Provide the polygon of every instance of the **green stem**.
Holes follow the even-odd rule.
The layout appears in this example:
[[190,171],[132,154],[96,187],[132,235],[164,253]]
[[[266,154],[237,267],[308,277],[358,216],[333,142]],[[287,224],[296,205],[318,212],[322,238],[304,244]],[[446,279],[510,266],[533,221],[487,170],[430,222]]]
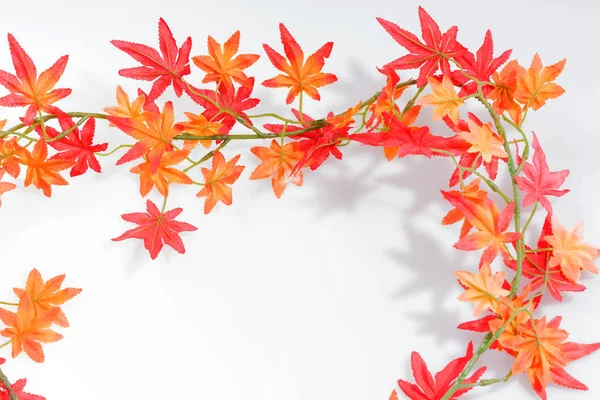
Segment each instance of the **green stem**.
[[19,304],[20,303],[16,303],[4,302],[0,301],[0,305],[13,306],[18,306]]
[[537,210],[539,202],[537,200],[534,205],[533,209],[528,219],[522,229],[522,234],[525,235],[525,233],[535,214]]
[[124,144],[117,146],[117,147],[109,152],[105,153],[95,153],[95,155],[100,156],[109,156],[113,154],[117,151],[122,148],[128,148],[133,147],[133,145]]
[[217,148],[213,150],[208,153],[198,161],[193,163],[182,171],[185,173],[189,171],[189,170],[213,157],[215,153],[222,149],[224,147],[229,143],[230,139],[225,139]]

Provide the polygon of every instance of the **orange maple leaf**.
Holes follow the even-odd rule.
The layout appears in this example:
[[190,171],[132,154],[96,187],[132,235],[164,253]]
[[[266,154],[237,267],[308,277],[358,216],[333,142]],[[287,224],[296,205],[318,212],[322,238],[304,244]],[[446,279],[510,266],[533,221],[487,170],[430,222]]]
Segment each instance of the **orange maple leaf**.
[[[462,195],[466,200],[482,206],[487,198],[487,192],[480,189],[479,185],[482,179],[476,178],[463,188]],[[464,214],[460,210],[459,208],[454,208],[445,215],[442,221],[442,225],[450,225],[460,221],[464,220],[463,224],[461,228],[460,238],[462,238],[468,234],[472,228],[471,223],[466,219]],[[459,194],[462,192],[455,191],[451,193]]]
[[216,152],[213,157],[212,166],[212,170],[202,167],[201,170],[205,180],[205,185],[203,189],[197,193],[197,197],[202,197],[206,196],[204,208],[204,213],[207,214],[211,211],[218,201],[220,201],[227,205],[232,205],[232,189],[229,185],[233,184],[239,177],[245,166],[235,166],[241,155],[237,155],[230,160],[226,162],[224,157],[221,152]]
[[64,274],[52,278],[44,283],[41,275],[38,270],[34,268],[30,273],[27,280],[25,289],[15,288],[13,290],[16,295],[20,298],[27,292],[33,304],[35,317],[41,315],[45,312],[57,308],[58,310],[55,323],[60,326],[65,327],[69,326],[68,320],[60,308],[60,306],[80,293],[83,289],[73,288],[68,288],[60,289],[65,278]]
[[515,99],[527,107],[531,107],[533,110],[537,110],[545,104],[546,100],[556,98],[563,94],[565,91],[562,87],[552,82],[560,75],[566,63],[566,58],[552,65],[548,66],[542,68],[542,63],[539,54],[534,55],[529,71],[520,66],[517,71],[517,81],[518,87],[514,94]]
[[0,178],[5,172],[14,178],[18,177],[20,173],[20,165],[19,161],[18,156],[19,151],[22,151],[22,147],[18,144],[16,136],[8,140],[0,139]]
[[183,161],[189,155],[189,151],[185,150],[178,150],[163,153],[159,161],[157,168],[153,173],[151,164],[148,160],[132,168],[130,172],[140,175],[140,192],[143,198],[149,193],[154,185],[164,197],[168,197],[169,193],[169,184],[173,183],[186,184],[191,184],[194,182],[183,172],[170,166],[175,165]]
[[42,138],[36,144],[31,154],[26,148],[19,151],[20,162],[28,167],[24,183],[25,188],[33,183],[35,187],[43,191],[44,195],[51,197],[52,190],[50,185],[68,185],[68,183],[58,172],[71,167],[75,164],[75,160],[47,159],[48,151],[46,143]]
[[515,375],[535,369],[544,388],[550,380],[550,372],[551,366],[558,366],[562,367],[566,365],[568,361],[561,350],[561,344],[569,337],[566,331],[554,326],[554,324],[546,322],[546,317],[544,316],[540,319],[535,321],[535,328],[532,327],[530,322],[526,323],[520,327],[519,335],[506,340],[503,345],[508,348],[518,352],[512,368],[512,374]]
[[494,102],[492,105],[495,111],[500,114],[507,110],[513,122],[520,123],[520,120],[522,111],[521,106],[515,101],[515,91],[518,89],[517,78],[518,69],[521,68],[518,64],[517,60],[513,60],[506,64],[500,72],[496,72],[491,76],[495,84],[492,90],[488,93],[486,97]]
[[56,321],[60,310],[59,308],[53,308],[36,315],[34,306],[32,300],[26,291],[21,297],[16,314],[0,308],[0,319],[8,327],[0,331],[0,335],[11,339],[12,351],[12,357],[15,358],[24,350],[27,355],[34,361],[40,363],[44,361],[44,353],[40,343],[50,343],[62,339],[62,335],[55,332],[48,328]]
[[143,121],[120,117],[110,116],[106,118],[124,132],[138,141],[135,145],[126,152],[117,162],[118,165],[146,156],[152,167],[154,173],[158,167],[161,157],[164,152],[173,150],[172,142],[174,137],[181,131],[174,123],[174,113],[172,101],[167,101],[164,106],[161,113],[156,106],[154,111],[149,113],[146,119]]
[[9,107],[28,106],[24,119],[24,124],[31,125],[39,110],[56,115],[58,110],[52,104],[70,94],[72,89],[53,89],[64,72],[68,59],[66,55],[58,59],[53,65],[38,76],[36,68],[32,60],[19,44],[12,34],[8,34],[8,41],[16,76],[4,71],[0,70],[0,84],[12,93],[0,99],[0,105]]
[[504,254],[506,251],[504,247],[504,243],[512,243],[521,238],[521,234],[514,232],[505,232],[509,227],[514,214],[515,204],[514,202],[509,203],[501,213],[494,202],[489,198],[481,205],[475,204],[465,199],[460,193],[454,192],[446,192],[442,191],[444,198],[461,211],[469,223],[473,225],[478,231],[467,235],[459,240],[453,247],[462,250],[474,250],[485,249],[481,257],[481,263],[491,263],[496,257],[499,251]]
[[396,101],[402,94],[406,90],[407,86],[400,87],[396,87],[400,79],[396,72],[391,69],[378,69],[380,72],[386,75],[386,84],[377,98],[369,107],[370,117],[366,122],[367,127],[379,126],[383,119],[383,115],[387,113],[391,116],[394,111],[399,112],[399,109]]
[[194,64],[207,73],[202,83],[217,82],[222,82],[226,85],[231,86],[233,81],[243,85],[248,79],[243,70],[249,67],[257,61],[260,56],[255,54],[241,54],[234,57],[239,48],[240,36],[240,32],[238,29],[222,46],[210,36],[208,36],[208,49],[209,55],[204,55],[192,57]]
[[480,153],[483,161],[488,163],[491,162],[493,157],[506,158],[508,155],[505,150],[501,147],[504,142],[502,138],[496,135],[492,130],[491,123],[482,124],[481,126],[470,118],[467,120],[469,131],[463,131],[459,132],[460,136],[472,146],[466,151],[469,153]]
[[575,283],[579,280],[582,269],[596,274],[600,273],[594,263],[594,259],[599,258],[599,249],[583,242],[583,222],[579,221],[571,230],[567,230],[559,221],[556,217],[552,217],[552,235],[544,237],[545,239],[552,248],[552,256],[549,261],[548,268],[559,266],[564,274],[571,282]]
[[[198,136],[214,136],[224,134],[218,130],[224,125],[222,123],[209,121],[204,115],[197,115],[190,112],[184,112],[189,121],[176,124],[177,128],[186,133]],[[200,140],[200,142],[205,148],[209,148],[213,142],[212,140]]]
[[478,316],[487,310],[497,312],[498,308],[498,298],[502,296],[507,296],[510,292],[503,288],[506,274],[502,271],[496,273],[493,277],[489,263],[483,263],[477,275],[467,271],[455,271],[455,274],[459,281],[466,289],[458,298],[461,301],[474,302],[474,315]]
[[[140,121],[144,121],[146,118],[146,113],[143,108],[145,101],[145,96],[141,95],[139,96],[131,102],[128,94],[124,91],[120,85],[119,85],[116,92],[117,106],[105,107],[104,111],[112,116],[130,119]],[[111,121],[110,125],[115,126]]]
[[302,186],[303,182],[302,170],[293,176],[290,176],[291,172],[296,164],[302,159],[304,153],[298,149],[297,142],[291,142],[281,146],[274,138],[271,143],[270,147],[261,146],[251,147],[251,152],[259,158],[262,162],[251,174],[250,179],[254,180],[272,177],[272,187],[276,196],[280,198],[288,183],[293,183],[298,186]]
[[304,53],[299,45],[284,25],[280,23],[279,28],[282,42],[285,54],[289,62],[280,54],[266,44],[262,45],[270,61],[276,68],[284,73],[263,82],[263,86],[272,88],[285,87],[290,88],[286,101],[287,104],[291,104],[302,91],[315,100],[321,100],[317,88],[336,82],[337,78],[334,74],[321,72],[324,65],[324,60],[329,57],[333,46],[333,42],[329,42],[324,45],[304,61]]
[[527,285],[520,296],[516,297],[512,300],[505,297],[500,299],[496,312],[498,318],[489,321],[489,328],[494,335],[500,329],[505,327],[498,339],[497,350],[504,350],[503,344],[508,340],[519,335],[522,327],[530,320],[530,314],[526,312],[520,312],[514,316],[514,310],[522,308],[527,304],[526,309],[532,313],[536,307],[534,301],[530,301],[528,297],[530,293],[530,285]]
[[432,94],[424,96],[419,99],[419,104],[424,105],[434,105],[433,116],[433,120],[439,120],[446,116],[448,116],[453,123],[458,124],[460,119],[458,108],[464,104],[456,92],[453,83],[448,75],[444,75],[441,84],[436,78],[430,77],[428,79],[430,86],[432,90]]

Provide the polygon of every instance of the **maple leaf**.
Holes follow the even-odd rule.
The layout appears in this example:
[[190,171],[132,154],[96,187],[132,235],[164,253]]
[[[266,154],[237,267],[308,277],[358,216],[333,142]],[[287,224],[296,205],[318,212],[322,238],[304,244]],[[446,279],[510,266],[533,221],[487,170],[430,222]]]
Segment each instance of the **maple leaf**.
[[[197,115],[190,112],[183,112],[189,120],[184,122],[175,124],[177,128],[186,133],[198,136],[213,136],[222,134],[219,130],[223,124],[209,120],[203,115]],[[201,140],[199,141],[205,148],[209,148],[213,142],[212,140]]]
[[18,177],[20,173],[20,165],[18,156],[23,148],[18,144],[16,136],[8,140],[0,139],[0,177],[5,173],[7,173],[14,178]]
[[60,311],[58,307],[43,312],[38,315],[35,314],[35,309],[31,298],[26,291],[20,298],[17,314],[0,308],[0,320],[8,327],[0,331],[0,335],[11,339],[12,351],[12,357],[15,358],[24,350],[27,355],[34,361],[40,363],[44,361],[44,353],[40,343],[50,343],[62,339],[62,336],[48,328],[56,321]]
[[[462,193],[464,198],[476,204],[483,205],[483,204],[487,198],[487,192],[480,189],[479,185],[482,179],[476,178],[464,187]],[[442,225],[449,225],[464,220],[461,230],[460,238],[462,238],[468,234],[472,227],[472,226],[461,211],[457,208],[454,208],[445,215],[442,221]],[[460,194],[462,192],[454,191],[450,193]]]
[[149,193],[154,185],[164,197],[168,197],[169,193],[169,184],[173,183],[186,184],[191,184],[194,182],[183,172],[171,167],[181,162],[189,155],[189,151],[185,150],[178,150],[163,153],[160,159],[157,169],[153,173],[151,164],[148,160],[132,168],[130,172],[140,175],[140,192],[143,198]]
[[[401,87],[400,88],[396,87],[400,79],[397,73],[391,69],[383,69],[377,68],[379,72],[386,75],[386,84],[377,98],[369,107],[370,117],[365,123],[366,127],[375,127],[380,125],[382,121],[386,120],[382,117],[387,113],[391,116],[395,111],[400,112],[396,101],[402,94],[406,90],[407,86]],[[412,107],[405,115],[411,112],[416,107]],[[406,123],[406,125],[410,125],[412,123]]]
[[74,160],[47,159],[48,151],[46,143],[44,139],[40,139],[35,146],[31,154],[28,150],[23,148],[20,152],[20,162],[27,166],[27,170],[24,185],[26,187],[32,184],[37,188],[43,191],[44,195],[51,197],[52,190],[50,185],[68,185],[68,183],[58,172],[68,168],[75,164]]
[[264,49],[273,66],[284,73],[263,82],[263,86],[271,88],[286,87],[290,88],[286,100],[286,104],[291,104],[294,100],[302,91],[315,100],[320,100],[320,96],[317,88],[336,82],[337,78],[334,74],[321,72],[324,65],[324,60],[329,57],[333,46],[333,42],[328,42],[305,60],[303,51],[297,42],[284,25],[280,22],[279,29],[282,43],[287,60],[280,54],[266,44],[262,44]]
[[424,105],[434,105],[433,116],[433,120],[440,120],[446,115],[455,123],[459,123],[459,114],[458,107],[464,104],[463,102],[456,93],[453,84],[448,75],[444,75],[443,79],[441,83],[436,79],[432,77],[427,78],[432,90],[432,94],[424,96],[419,99],[419,104]]
[[[457,57],[457,61],[467,74],[475,78],[480,81],[490,81],[491,75],[495,73],[500,66],[506,63],[513,50],[506,50],[501,55],[496,58],[493,57],[493,40],[491,31],[487,30],[482,46],[478,50],[475,55],[467,50]],[[463,97],[477,92],[477,82],[471,81],[462,86],[459,96]],[[482,91],[485,97],[493,89],[493,85],[482,85]],[[462,74],[462,72],[457,72],[457,74]]]
[[[19,400],[47,400],[43,397],[38,395],[34,395],[23,391],[28,380],[24,379],[20,379],[10,385],[12,390]],[[0,380],[0,400],[11,400],[10,393],[8,389],[4,385]],[[0,358],[0,365],[3,365],[5,362],[5,358]]]
[[464,140],[468,142],[472,146],[466,151],[469,153],[480,153],[483,161],[488,163],[492,161],[492,157],[507,158],[508,156],[505,150],[501,147],[504,142],[502,138],[496,135],[492,130],[491,123],[479,124],[471,118],[467,121],[469,131],[461,131],[459,134]]
[[504,272],[498,272],[492,276],[491,269],[489,263],[483,263],[477,275],[467,271],[455,271],[455,274],[461,284],[466,288],[465,292],[460,295],[458,299],[462,301],[474,302],[474,315],[478,316],[489,309],[496,312],[498,305],[498,298],[502,296],[507,296],[510,292],[502,287],[506,278]]
[[582,390],[588,390],[587,386],[577,380],[565,371],[564,367],[569,363],[592,353],[600,349],[600,343],[584,344],[565,342],[568,336],[567,332],[560,328],[562,317],[557,317],[546,323],[545,316],[535,322],[535,330],[528,324],[523,325],[519,336],[514,337],[507,341],[506,345],[518,351],[513,367],[513,375],[526,371],[533,389],[543,400],[547,398],[545,388],[550,381],[568,388]]
[[[549,261],[552,256],[553,252],[545,250],[538,252],[525,245],[526,255],[522,265],[522,273],[526,278],[530,279],[531,291],[544,286],[548,289],[548,293],[555,299],[560,302],[562,301],[561,291],[582,292],[587,288],[582,285],[570,282],[561,270],[560,265],[549,267]],[[543,249],[550,247],[550,245],[545,238],[552,234],[551,215],[548,214],[543,225],[537,247]],[[517,266],[517,262],[506,256],[504,260],[506,266],[516,271]]]
[[[94,171],[101,172],[101,167],[94,153],[104,151],[108,148],[108,143],[98,144],[93,144],[95,129],[95,120],[93,117],[88,119],[80,132],[79,128],[75,124],[71,117],[65,114],[58,117],[62,131],[71,130],[69,134],[61,139],[50,142],[49,145],[60,152],[52,156],[49,160],[73,160],[75,164],[69,173],[71,177],[82,175],[88,170],[88,166]],[[61,134],[57,130],[49,126],[45,126],[46,134],[53,139]],[[42,128],[38,125],[35,130],[42,136]]]
[[300,171],[294,176],[290,176],[290,174],[296,164],[301,160],[304,155],[302,151],[298,150],[298,142],[291,142],[281,146],[274,138],[271,143],[270,147],[260,146],[253,147],[249,150],[263,162],[251,173],[250,180],[262,179],[272,177],[272,187],[277,198],[280,198],[289,182],[293,183],[298,186],[302,186],[303,182],[302,172]]
[[548,268],[559,266],[568,280],[575,284],[579,280],[581,269],[586,270],[593,273],[598,274],[598,270],[593,261],[600,255],[600,250],[586,243],[583,243],[583,222],[579,221],[571,230],[567,230],[559,221],[556,217],[552,217],[552,234],[544,237],[545,239],[552,248],[552,256],[548,263]]
[[[313,171],[319,168],[332,154],[336,159],[341,160],[343,156],[338,147],[342,140],[348,137],[349,125],[339,128],[328,124],[328,125],[300,134],[291,136],[292,139],[299,140],[297,147],[304,155],[301,160],[297,163],[292,171],[292,175],[296,175],[303,167],[307,166]],[[302,127],[292,125],[266,124],[263,126],[272,133],[281,134],[284,129],[288,133],[307,128],[313,125],[314,119],[304,113],[303,118],[304,123]],[[300,115],[297,109],[291,110],[298,120],[300,120]],[[330,120],[335,116],[331,111],[325,118]]]
[[520,123],[522,112],[521,106],[515,101],[515,93],[518,87],[517,80],[517,75],[519,68],[521,68],[516,60],[512,60],[504,66],[500,72],[493,72],[492,79],[495,84],[494,88],[485,96],[492,101],[492,106],[497,114],[501,114],[507,110],[514,123]]
[[541,377],[541,381],[544,388],[550,379],[550,366],[555,365],[562,366],[566,365],[566,361],[560,349],[560,344],[566,340],[568,336],[567,332],[551,325],[546,322],[545,316],[535,321],[535,329],[528,324],[524,324],[520,329],[519,335],[506,340],[503,345],[518,352],[512,368],[512,374],[515,375],[522,373],[532,368],[539,370]]
[[117,40],[112,40],[111,44],[129,55],[143,66],[124,69],[119,70],[119,75],[137,80],[154,81],[147,100],[153,103],[171,84],[176,94],[179,98],[185,89],[185,84],[182,78],[191,73],[189,62],[192,41],[189,36],[179,49],[170,29],[161,17],[158,24],[159,46],[161,53],[146,45]]
[[197,193],[197,197],[206,197],[204,207],[204,213],[208,214],[219,201],[227,205],[232,205],[232,190],[230,186],[238,179],[245,167],[235,165],[241,156],[237,155],[226,162],[224,157],[221,152],[216,152],[213,157],[211,170],[203,167],[202,166],[201,170],[205,180],[205,185],[203,189]]
[[124,132],[138,141],[135,145],[128,150],[117,162],[118,165],[134,160],[146,155],[152,166],[152,172],[155,172],[158,167],[161,157],[164,152],[173,150],[172,142],[174,137],[178,135],[181,130],[174,123],[174,112],[172,102],[168,101],[164,105],[162,112],[158,112],[158,108],[148,114],[147,118],[143,121],[126,118],[111,116],[106,118]]
[[514,94],[515,99],[527,107],[531,107],[533,110],[537,110],[545,104],[546,100],[556,98],[563,94],[565,90],[560,86],[552,82],[561,74],[566,62],[566,58],[552,65],[543,68],[539,54],[535,53],[530,67],[528,71],[521,67],[517,69],[517,81],[518,87]]
[[[491,180],[496,179],[498,168],[498,157],[492,154],[490,162],[485,161],[474,147],[473,143],[477,144],[476,140],[477,135],[470,140],[474,143],[465,140],[464,136],[472,136],[468,122],[461,120],[456,124],[447,117],[444,117],[443,120],[451,130],[458,134],[445,140],[446,145],[445,150],[452,152],[455,156],[459,156],[459,165],[468,168],[475,170],[483,164]],[[460,182],[459,169],[456,167],[450,179],[449,186],[451,187],[456,185]],[[488,129],[491,127],[482,128],[484,124],[472,113],[468,113],[468,119],[482,129]],[[469,170],[463,170],[462,175],[463,181],[473,173]],[[493,135],[491,141],[500,140],[500,138]],[[485,138],[488,133],[486,132],[479,132]],[[494,148],[493,153],[498,151]],[[492,144],[488,141],[487,144]]]
[[[143,108],[146,96],[141,95],[139,96],[131,102],[127,93],[123,90],[121,86],[117,86],[116,99],[117,97],[117,106],[105,107],[103,110],[108,114],[115,117],[144,121],[146,117],[146,113]],[[111,126],[115,126],[111,121]]]
[[53,115],[61,112],[53,104],[69,95],[72,90],[63,88],[53,89],[62,75],[68,60],[68,56],[62,56],[49,68],[38,75],[35,65],[29,56],[22,48],[13,35],[8,34],[9,47],[16,76],[0,69],[0,84],[12,93],[0,98],[0,106],[15,107],[28,106],[23,120],[25,124],[31,125],[37,113],[43,111]]
[[[488,322],[488,330],[495,334],[501,329],[503,329],[497,341],[493,343],[495,349],[505,351],[513,356],[518,355],[515,351],[505,347],[504,344],[507,340],[519,336],[522,328],[526,324],[530,321],[530,316],[539,305],[541,300],[541,295],[537,294],[531,300],[528,298],[531,291],[531,285],[527,285],[520,296],[510,299],[506,297],[502,297],[498,304],[496,312],[496,318]],[[526,309],[530,313],[524,312],[515,313],[516,309]],[[510,284],[507,283],[506,289],[510,289]]]
[[388,131],[381,132],[369,132],[349,135],[348,139],[364,144],[375,146],[381,146],[385,149],[392,149],[392,152],[386,153],[386,157],[394,153],[401,158],[410,155],[423,155],[429,158],[434,155],[440,156],[441,154],[433,151],[432,149],[437,149],[444,148],[445,138],[431,134],[428,127],[411,127],[407,126],[400,120],[394,117],[390,122]]
[[45,312],[57,308],[56,319],[54,322],[61,327],[68,327],[69,325],[67,318],[59,307],[80,293],[83,289],[73,288],[66,288],[61,290],[60,288],[65,278],[65,274],[50,278],[45,284],[38,270],[34,268],[29,274],[25,289],[15,288],[13,290],[15,294],[20,298],[26,293],[28,294],[34,307],[34,316],[42,315]]
[[[206,109],[202,115],[212,123],[220,123],[223,125],[219,129],[220,134],[227,135],[239,118],[243,119],[248,125],[253,126],[252,122],[244,112],[255,107],[260,103],[259,99],[250,97],[254,87],[255,80],[252,76],[241,86],[236,90],[234,86],[222,85],[218,87],[218,92],[202,89],[198,89],[193,87],[188,91],[188,95],[197,103]],[[198,94],[208,97],[212,101],[209,101]]]
[[147,200],[146,204],[147,208],[147,213],[131,213],[121,215],[122,219],[128,222],[132,222],[140,226],[127,231],[119,237],[112,239],[114,241],[120,241],[131,238],[143,240],[144,246],[149,252],[152,259],[156,258],[162,249],[164,245],[168,245],[181,254],[185,253],[185,247],[178,233],[189,231],[196,231],[197,228],[187,223],[174,220],[183,211],[182,208],[177,208],[167,211],[160,211],[152,201]]
[[[452,386],[464,368],[473,356],[473,343],[469,342],[465,356],[456,359],[447,364],[447,366],[435,375],[435,381],[427,366],[419,353],[413,352],[411,356],[411,365],[416,385],[403,380],[398,380],[398,385],[404,394],[413,400],[440,400]],[[464,384],[476,383],[486,370],[486,367],[481,367],[467,379],[463,380]],[[472,387],[457,389],[449,400],[454,400],[472,389]]]
[[248,79],[243,70],[251,66],[258,60],[260,56],[255,54],[241,54],[234,57],[239,48],[240,32],[238,29],[222,46],[210,36],[208,36],[208,49],[209,55],[204,55],[192,57],[194,64],[207,73],[202,83],[217,82],[222,82],[226,85],[232,86],[232,80],[243,85]]
[[495,204],[492,200],[488,199],[481,205],[475,204],[466,199],[458,193],[441,191],[444,198],[463,213],[465,217],[478,231],[467,235],[459,240],[453,247],[462,250],[472,250],[485,249],[481,257],[481,263],[491,263],[496,257],[499,251],[503,254],[507,251],[504,248],[504,243],[512,243],[521,238],[521,234],[514,232],[504,232],[509,228],[514,212],[515,206],[514,202],[509,203],[501,213]]
[[450,74],[450,67],[448,59],[458,58],[466,49],[456,41],[456,37],[458,29],[456,26],[451,27],[448,31],[442,34],[437,24],[423,8],[419,6],[419,16],[421,27],[422,36],[424,43],[419,40],[415,35],[401,28],[397,25],[382,18],[376,18],[383,27],[392,37],[395,41],[408,50],[411,54],[401,57],[385,65],[384,68],[399,69],[413,69],[420,68],[419,75],[417,81],[417,87],[423,87],[427,82],[427,78],[431,76],[439,69],[445,74]]
[[569,189],[557,190],[564,182],[569,174],[569,170],[564,170],[551,172],[547,163],[545,154],[539,143],[536,135],[534,133],[532,146],[534,150],[533,160],[533,164],[527,162],[523,167],[523,172],[526,177],[514,177],[519,189],[526,193],[526,195],[523,200],[523,207],[526,207],[538,201],[547,210],[549,214],[552,214],[552,205],[545,196],[554,196],[559,197],[569,192]]
[[[12,183],[6,182],[0,182],[0,196],[9,191],[16,189],[16,185]],[[2,203],[0,198],[0,207]]]

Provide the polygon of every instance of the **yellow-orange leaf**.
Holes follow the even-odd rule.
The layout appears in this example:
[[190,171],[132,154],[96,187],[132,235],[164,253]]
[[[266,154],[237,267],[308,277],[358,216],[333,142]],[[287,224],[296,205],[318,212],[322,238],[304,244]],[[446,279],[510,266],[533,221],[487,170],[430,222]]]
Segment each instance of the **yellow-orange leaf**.
[[505,272],[498,272],[493,277],[489,263],[483,263],[477,275],[467,271],[455,271],[455,275],[463,286],[467,288],[458,298],[460,301],[474,302],[474,313],[476,317],[489,309],[495,312],[498,310],[498,298],[509,294],[508,290],[502,288],[505,278]]
[[459,124],[459,113],[458,108],[464,104],[456,92],[453,84],[448,75],[444,75],[441,83],[436,79],[432,77],[428,78],[429,83],[432,90],[432,94],[424,96],[418,100],[420,105],[434,105],[433,116],[433,120],[439,120],[446,116],[448,116],[455,124]]
[[480,126],[473,120],[469,119],[468,122],[469,132],[460,132],[459,135],[463,137],[472,146],[466,151],[470,153],[480,153],[485,162],[491,162],[493,155],[504,159],[508,156],[504,149],[502,148],[503,142],[502,138],[495,135],[492,130],[491,123],[487,123]]
[[580,274],[582,269],[596,274],[599,272],[593,260],[599,257],[599,250],[588,244],[583,242],[583,221],[578,222],[571,230],[566,229],[558,220],[555,216],[552,219],[552,235],[544,238],[552,248],[552,256],[549,261],[548,268],[559,266],[564,274],[571,282],[575,283],[579,280]]
[[[116,117],[126,118],[139,121],[144,121],[146,117],[146,114],[143,108],[145,100],[145,96],[139,96],[131,102],[128,94],[124,91],[120,85],[117,88],[116,96],[117,100],[117,106],[105,107],[104,111],[109,114]],[[110,125],[115,126],[111,121]]]
[[539,54],[536,53],[528,70],[520,66],[517,73],[517,81],[518,87],[514,94],[515,99],[527,107],[531,107],[533,110],[537,110],[545,104],[546,100],[556,98],[563,94],[565,91],[562,87],[552,82],[560,75],[566,63],[566,58],[552,65],[548,66],[542,68],[542,63]]

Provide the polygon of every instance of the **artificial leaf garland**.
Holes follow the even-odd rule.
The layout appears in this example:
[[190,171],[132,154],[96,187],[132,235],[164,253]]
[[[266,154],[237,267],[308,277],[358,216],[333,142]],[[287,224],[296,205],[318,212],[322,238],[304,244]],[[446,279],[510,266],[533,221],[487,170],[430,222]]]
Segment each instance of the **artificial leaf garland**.
[[[5,178],[18,179],[24,170],[24,186],[33,185],[51,198],[53,185],[67,185],[66,169],[72,178],[92,171],[101,172],[99,158],[126,149],[116,164],[140,161],[129,170],[140,177],[139,192],[143,198],[155,190],[163,196],[162,208],[147,199],[146,211],[121,215],[123,220],[138,225],[112,240],[139,239],[154,260],[166,244],[181,254],[186,250],[180,233],[198,230],[195,226],[175,219],[183,212],[182,208],[166,209],[172,184],[196,187],[196,196],[204,199],[204,214],[233,203],[233,186],[243,174],[246,166],[238,165],[242,154],[227,159],[222,150],[233,140],[266,140],[268,145],[249,148],[259,163],[248,179],[270,179],[274,195],[281,197],[289,182],[301,187],[308,170],[314,171],[331,162],[331,157],[343,160],[343,147],[353,142],[381,148],[387,160],[412,156],[443,157],[453,164],[448,188],[441,193],[452,207],[441,221],[445,226],[463,221],[455,248],[467,251],[483,250],[478,265],[455,271],[463,291],[458,300],[473,303],[477,320],[460,323],[458,328],[486,334],[476,351],[470,342],[465,355],[452,361],[433,377],[419,353],[412,353],[411,362],[415,384],[401,379],[389,399],[450,400],[478,387],[509,381],[513,375],[526,374],[536,395],[546,400],[549,383],[584,391],[588,387],[570,375],[565,368],[572,362],[600,349],[600,343],[582,344],[567,341],[569,333],[560,327],[562,317],[536,316],[548,295],[561,302],[564,292],[580,292],[587,289],[579,283],[582,273],[599,273],[595,263],[600,250],[584,240],[582,222],[566,229],[554,213],[548,196],[561,197],[570,191],[563,187],[569,170],[551,171],[537,134],[530,140],[523,127],[528,115],[565,92],[556,82],[565,67],[566,59],[544,66],[537,52],[528,68],[511,59],[512,49],[494,57],[492,33],[488,30],[480,48],[473,53],[457,40],[458,26],[449,27],[444,33],[429,13],[419,6],[421,38],[385,18],[376,18],[385,31],[410,54],[389,56],[392,60],[377,70],[387,79],[380,91],[337,114],[332,111],[320,119],[309,117],[303,110],[304,95],[320,101],[319,88],[338,81],[334,73],[324,72],[325,60],[331,56],[334,43],[328,42],[308,57],[285,25],[278,25],[284,56],[265,43],[263,49],[269,62],[281,73],[261,83],[268,88],[288,88],[287,106],[297,101],[286,116],[273,113],[253,115],[249,112],[261,101],[252,96],[256,79],[250,71],[261,55],[240,51],[241,33],[237,30],[222,45],[208,35],[208,55],[191,56],[191,62],[206,75],[197,86],[188,81],[192,43],[190,36],[178,46],[173,32],[162,17],[158,24],[158,48],[116,39],[110,43],[142,65],[119,70],[120,76],[152,83],[131,95],[117,85],[116,104],[104,108],[105,113],[65,112],[56,104],[71,93],[71,89],[55,88],[66,69],[68,56],[64,56],[38,75],[35,64],[11,33],[7,37],[15,75],[0,69],[0,84],[10,92],[0,98],[0,106],[27,107],[20,123],[6,129],[7,120],[0,120],[0,196],[17,188]],[[17,302],[0,302],[14,312],[0,307],[1,335],[9,340],[0,346],[11,346],[13,358],[24,352],[35,362],[44,362],[43,345],[63,338],[52,326],[70,326],[61,306],[82,290],[73,288],[61,289],[64,274],[44,282],[36,268],[30,274],[24,289],[14,288]],[[491,349],[513,358],[512,369],[502,378],[483,378],[487,366],[477,366],[480,355]],[[100,119],[128,135],[130,141],[107,152],[108,144],[95,142],[95,128]],[[25,379],[11,383],[0,370],[0,399],[44,399],[24,392]],[[189,96],[198,106],[185,112],[186,121],[176,121],[173,101],[157,102],[171,87],[176,97]],[[444,119],[448,132],[432,131],[431,127],[415,124],[422,108],[432,107],[433,119]],[[546,217],[535,248],[525,245],[534,215],[544,210]],[[499,167],[508,169],[513,194],[504,193],[496,182]],[[485,106],[485,117],[462,111],[470,100]],[[414,84],[417,92],[408,99],[405,90]],[[414,80],[406,70],[419,70]],[[232,128],[246,129],[246,133],[234,133]],[[518,132],[513,138],[508,127]],[[514,275],[508,282],[506,271]]]

